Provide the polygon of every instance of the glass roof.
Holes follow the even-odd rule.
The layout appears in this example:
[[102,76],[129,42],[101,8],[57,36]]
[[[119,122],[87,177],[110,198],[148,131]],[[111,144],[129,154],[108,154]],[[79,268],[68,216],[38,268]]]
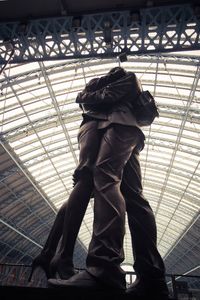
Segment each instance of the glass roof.
[[[163,258],[167,257],[176,242],[182,237],[193,220],[199,214],[200,202],[199,198],[200,190],[200,103],[199,58],[190,56],[169,54],[170,55],[151,55],[131,56],[122,65],[126,70],[134,71],[141,81],[144,90],[148,89],[156,98],[161,116],[149,127],[144,127],[143,131],[146,137],[146,145],[140,156],[143,177],[144,193],[151,205],[156,217],[158,233],[158,247]],[[1,135],[9,144],[12,150],[20,158],[20,163],[32,176],[36,185],[46,196],[50,203],[58,209],[68,198],[72,188],[72,174],[78,162],[78,151],[77,135],[81,120],[81,111],[75,101],[77,94],[91,78],[103,75],[119,63],[114,59],[88,59],[84,60],[38,62],[8,66],[0,78],[0,125]],[[91,200],[79,233],[79,238],[87,249],[91,238],[93,217],[93,200]],[[125,257],[125,263],[131,264],[133,260],[130,235],[127,223],[124,243]]]

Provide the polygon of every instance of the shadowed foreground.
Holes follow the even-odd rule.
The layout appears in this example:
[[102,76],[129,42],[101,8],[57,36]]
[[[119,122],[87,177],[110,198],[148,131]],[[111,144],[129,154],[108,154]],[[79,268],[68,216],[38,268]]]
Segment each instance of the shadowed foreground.
[[[126,295],[124,291],[114,290],[90,290],[86,289],[68,288],[43,288],[27,287],[5,286],[0,286],[0,290],[1,300],[19,299],[22,300],[54,300],[52,299],[59,300],[66,299],[73,300],[112,300],[121,300],[125,299],[140,300],[148,300],[146,299],[141,299],[133,298],[133,296]],[[168,300],[176,300],[171,298]],[[155,299],[158,300],[160,299]]]

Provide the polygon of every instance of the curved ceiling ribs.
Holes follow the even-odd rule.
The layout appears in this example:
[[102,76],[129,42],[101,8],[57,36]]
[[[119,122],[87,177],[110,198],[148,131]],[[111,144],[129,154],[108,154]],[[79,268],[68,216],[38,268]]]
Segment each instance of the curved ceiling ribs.
[[[35,255],[45,240],[55,216],[54,207],[59,208],[68,197],[72,187],[72,181],[71,176],[78,160],[77,132],[81,121],[81,112],[78,105],[73,102],[77,94],[92,77],[102,75],[119,62],[112,59],[86,59],[81,61],[39,62],[17,65],[11,65],[4,72],[0,79],[1,92],[0,101],[1,139],[1,175],[0,179],[1,207],[1,220],[0,225],[3,233],[1,253],[4,262],[29,262]],[[154,94],[160,110],[160,116],[150,128],[143,128],[146,136],[146,146],[140,155],[143,174],[144,193],[155,212],[158,230],[158,247],[165,260],[167,268],[172,272],[182,265],[183,273],[195,269],[198,274],[198,258],[199,244],[197,236],[200,229],[199,218],[199,196],[200,168],[199,164],[200,144],[200,107],[199,58],[170,54],[168,55],[152,55],[128,56],[128,62],[122,63],[126,69],[134,71],[141,80],[144,89],[148,89]],[[91,237],[93,217],[93,203],[91,199],[79,235],[79,239],[86,250]],[[125,262],[131,264],[133,261],[129,231],[127,226],[125,241]],[[179,253],[180,249],[185,249],[187,244],[187,256]],[[193,261],[189,263],[189,256],[193,256]],[[12,254],[17,252],[16,260]]]
[[[192,4],[143,8],[135,12],[121,11],[84,15],[76,19],[76,27],[74,17],[64,17],[29,20],[25,25],[15,21],[1,23],[0,40],[0,62],[5,63],[10,50],[13,56],[9,58],[10,62],[35,62],[30,64],[4,66],[1,70],[5,72],[0,80],[1,96],[0,100],[1,134],[1,176],[0,180],[1,206],[1,222],[3,237],[1,249],[3,260],[27,261],[36,253],[43,243],[55,216],[55,207],[59,208],[68,197],[72,187],[71,175],[78,161],[77,133],[81,118],[81,113],[74,101],[76,95],[90,78],[104,74],[118,62],[108,57],[115,57],[125,50],[127,54],[143,53],[143,55],[129,57],[129,63],[123,63],[126,69],[134,70],[142,82],[143,87],[150,90],[159,104],[160,117],[151,127],[143,129],[146,136],[146,146],[141,155],[141,163],[143,174],[144,191],[154,210],[158,227],[158,245],[169,271],[177,270],[188,273],[199,270],[198,261],[199,242],[197,238],[199,230],[199,133],[200,125],[199,59],[194,57],[169,55],[144,55],[144,53],[154,53],[170,51],[199,49],[199,19]],[[82,246],[87,248],[91,235],[93,216],[93,204],[91,200],[79,236]],[[126,263],[133,263],[129,231],[127,226],[125,241]],[[42,61],[68,58],[60,63]],[[104,61],[93,57],[107,57]],[[83,58],[78,61],[71,58]]]

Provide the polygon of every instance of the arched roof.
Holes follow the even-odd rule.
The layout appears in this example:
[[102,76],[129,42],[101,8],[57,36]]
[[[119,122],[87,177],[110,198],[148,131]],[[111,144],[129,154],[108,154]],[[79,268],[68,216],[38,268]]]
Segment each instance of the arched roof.
[[[41,248],[45,241],[57,211],[63,202],[67,200],[72,189],[72,174],[77,164],[79,151],[77,141],[77,135],[81,120],[81,112],[74,100],[77,94],[91,78],[103,75],[111,68],[119,64],[116,59],[97,59],[92,59],[27,63],[7,66],[0,78],[0,117],[1,147],[0,151],[1,167],[0,201],[1,211],[0,226],[2,234],[0,250],[1,262],[24,263],[29,263]],[[181,54],[128,56],[128,61],[121,64],[125,69],[134,71],[141,81],[143,88],[148,90],[154,95],[159,107],[160,117],[149,127],[144,127],[143,131],[146,137],[146,145],[140,156],[143,179],[144,193],[151,205],[156,217],[158,233],[158,248],[165,261],[168,271],[200,275],[199,255],[200,251],[199,238],[200,224],[199,220],[200,202],[199,198],[200,190],[199,186],[200,180],[200,108],[199,57],[187,52]],[[93,217],[93,200],[91,200],[79,233],[79,246],[83,251],[77,251],[76,261],[79,266],[84,265],[85,254],[91,238]],[[124,263],[132,264],[133,260],[129,230],[126,224],[126,233],[124,242],[125,258]]]

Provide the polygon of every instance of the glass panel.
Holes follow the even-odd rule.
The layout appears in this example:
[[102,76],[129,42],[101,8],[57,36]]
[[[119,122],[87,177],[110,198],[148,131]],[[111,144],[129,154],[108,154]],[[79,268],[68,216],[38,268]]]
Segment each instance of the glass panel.
[[[199,121],[200,109],[200,85],[196,81],[197,62],[182,56],[147,56],[130,56],[128,62],[123,62],[123,67],[130,71],[135,71],[145,89],[149,89],[155,97],[160,111],[160,117],[149,127],[144,127],[143,131],[146,137],[145,147],[140,156],[144,190],[144,194],[155,213],[158,231],[158,245],[163,257],[187,229],[199,211],[200,203],[199,196],[200,192],[199,187],[200,169],[199,165],[200,127]],[[51,61],[43,63],[45,69],[46,79],[42,75],[41,64],[37,63],[9,66],[10,75],[15,76],[8,82],[1,78],[2,93],[0,97],[0,123],[2,136],[7,141],[22,165],[29,172],[39,188],[46,196],[58,208],[67,200],[72,189],[72,175],[77,164],[79,151],[77,141],[77,136],[81,120],[81,111],[75,100],[78,92],[82,90],[87,82],[96,76],[103,76],[113,67],[117,65],[113,60],[94,59],[83,62],[80,66],[80,61],[74,62],[65,61],[55,62]],[[90,202],[80,230],[79,237],[87,249],[91,238],[93,217],[93,202]],[[126,221],[126,234],[124,243],[125,251],[125,261],[131,264],[133,260],[130,233]],[[45,83],[49,81],[49,86]]]

